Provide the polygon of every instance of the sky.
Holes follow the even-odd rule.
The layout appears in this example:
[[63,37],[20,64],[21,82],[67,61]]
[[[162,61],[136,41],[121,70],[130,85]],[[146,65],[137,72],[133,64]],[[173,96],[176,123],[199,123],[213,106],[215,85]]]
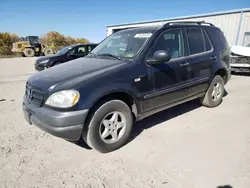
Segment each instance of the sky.
[[0,32],[8,32],[15,33],[20,36],[36,35],[41,36],[50,31],[57,31],[65,35],[75,37],[83,37],[92,42],[99,42],[106,37],[106,26],[109,25],[151,20],[164,19],[175,17],[209,13],[245,8],[250,8],[250,0],[0,0]]

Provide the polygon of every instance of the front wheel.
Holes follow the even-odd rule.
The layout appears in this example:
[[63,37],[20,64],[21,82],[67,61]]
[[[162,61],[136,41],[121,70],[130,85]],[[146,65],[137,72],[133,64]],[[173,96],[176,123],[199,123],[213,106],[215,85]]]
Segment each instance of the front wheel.
[[210,108],[218,106],[222,101],[224,94],[224,81],[221,76],[217,75],[213,78],[213,79],[204,97],[200,98],[201,103],[203,106],[210,107]]
[[83,138],[90,147],[95,149],[102,153],[110,152],[120,148],[127,142],[133,127],[133,120],[132,113],[130,109],[127,104],[122,101],[118,100],[112,100],[105,102],[101,103],[92,113],[87,121],[85,130],[83,132]]

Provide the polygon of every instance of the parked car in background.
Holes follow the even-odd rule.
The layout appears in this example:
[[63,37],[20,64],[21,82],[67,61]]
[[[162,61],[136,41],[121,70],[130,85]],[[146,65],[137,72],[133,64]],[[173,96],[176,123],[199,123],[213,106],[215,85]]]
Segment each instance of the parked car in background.
[[246,72],[250,73],[250,44],[246,45],[248,46],[232,46],[230,50],[232,50],[231,51],[232,63],[231,61],[232,72]]
[[67,46],[56,52],[58,53],[51,55],[43,57],[38,58],[35,63],[35,69],[38,71],[40,71],[54,66],[60,64],[85,56],[94,49],[97,45],[98,44],[75,44]]
[[70,141],[77,141],[82,137],[89,146],[104,153],[118,149],[128,141],[135,121],[139,120],[166,109],[194,99],[200,99],[201,104],[211,108],[220,105],[223,99],[224,91],[224,86],[231,78],[230,55],[230,50],[227,42],[221,30],[210,23],[198,22],[178,23],[168,23],[159,27],[146,27],[136,28],[119,31],[111,35],[101,42],[93,51],[83,58],[77,59],[56,67],[32,75],[27,81],[23,104],[24,117],[29,124],[34,124],[45,131]]

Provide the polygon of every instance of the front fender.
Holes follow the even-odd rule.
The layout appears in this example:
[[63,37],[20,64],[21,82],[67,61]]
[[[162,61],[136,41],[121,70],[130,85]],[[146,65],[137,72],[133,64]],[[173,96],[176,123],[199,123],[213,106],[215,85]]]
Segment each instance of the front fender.
[[122,92],[127,94],[132,97],[137,107],[137,109],[140,109],[140,100],[141,96],[138,95],[139,93],[135,87],[131,87],[131,85],[130,84],[120,83],[113,83],[115,84],[110,84],[104,85],[97,87],[89,89],[89,87],[87,87],[88,89],[87,91],[83,89],[80,89],[80,93],[81,97],[79,104],[79,109],[88,109],[92,108],[93,105],[102,98],[110,94],[118,92]]

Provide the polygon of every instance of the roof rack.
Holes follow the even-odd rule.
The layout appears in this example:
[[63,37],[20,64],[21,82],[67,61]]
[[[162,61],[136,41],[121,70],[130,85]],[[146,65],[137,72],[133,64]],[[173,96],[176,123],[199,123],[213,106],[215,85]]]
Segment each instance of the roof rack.
[[164,26],[175,25],[180,25],[187,24],[185,25],[191,24],[203,25],[202,24],[206,25],[215,26],[213,24],[208,22],[202,21],[178,21],[174,22],[169,22],[165,24],[164,25]]

